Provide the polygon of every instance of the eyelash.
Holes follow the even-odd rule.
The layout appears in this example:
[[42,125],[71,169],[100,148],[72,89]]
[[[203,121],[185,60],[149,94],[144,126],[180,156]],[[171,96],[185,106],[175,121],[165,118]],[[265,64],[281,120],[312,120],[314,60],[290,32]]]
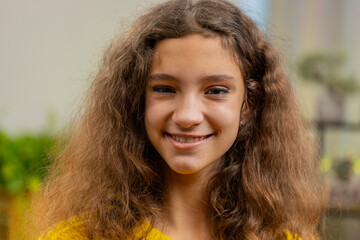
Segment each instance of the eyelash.
[[229,89],[228,89],[224,87],[213,87],[211,88],[205,92],[207,94],[217,96],[223,96],[228,94],[229,93]]
[[153,89],[154,92],[157,92],[163,94],[171,94],[176,93],[176,90],[174,88],[167,86],[154,86]]
[[[208,89],[207,89],[205,93],[206,94],[215,97],[222,97],[228,94],[230,90],[224,87],[212,87]],[[155,92],[162,94],[175,94],[176,92],[176,91],[173,87],[161,85],[157,86],[155,86],[151,89]]]

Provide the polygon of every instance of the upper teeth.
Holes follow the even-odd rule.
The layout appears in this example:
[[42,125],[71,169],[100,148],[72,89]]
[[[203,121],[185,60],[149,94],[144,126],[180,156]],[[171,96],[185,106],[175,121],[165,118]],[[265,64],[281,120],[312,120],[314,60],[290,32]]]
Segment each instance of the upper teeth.
[[174,136],[172,135],[170,136],[178,142],[184,143],[188,143],[200,141],[206,138],[207,137],[186,137]]

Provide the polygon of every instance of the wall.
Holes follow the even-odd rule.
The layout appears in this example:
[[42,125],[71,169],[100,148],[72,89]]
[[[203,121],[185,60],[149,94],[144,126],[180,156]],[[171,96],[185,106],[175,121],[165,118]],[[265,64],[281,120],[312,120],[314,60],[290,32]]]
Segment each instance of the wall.
[[137,15],[154,2],[161,2],[161,0],[131,0],[108,0],[104,1],[88,0],[72,1],[68,0],[58,1],[36,0],[29,1],[23,0],[1,0],[0,5],[0,127],[13,134],[24,131],[41,131],[50,124],[55,125],[58,129],[66,123],[80,99],[96,69],[104,49],[112,38],[126,29]]

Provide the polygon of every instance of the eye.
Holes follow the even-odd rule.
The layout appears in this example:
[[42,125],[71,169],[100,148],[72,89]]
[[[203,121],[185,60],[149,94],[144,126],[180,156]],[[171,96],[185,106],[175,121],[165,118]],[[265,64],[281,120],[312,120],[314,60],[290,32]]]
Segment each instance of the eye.
[[164,94],[171,94],[176,93],[176,91],[173,87],[161,85],[157,86],[155,86],[152,88],[154,92],[156,92]]
[[222,97],[228,94],[229,93],[229,89],[224,87],[220,87],[216,86],[218,87],[212,87],[205,92],[205,94],[210,95],[216,97]]

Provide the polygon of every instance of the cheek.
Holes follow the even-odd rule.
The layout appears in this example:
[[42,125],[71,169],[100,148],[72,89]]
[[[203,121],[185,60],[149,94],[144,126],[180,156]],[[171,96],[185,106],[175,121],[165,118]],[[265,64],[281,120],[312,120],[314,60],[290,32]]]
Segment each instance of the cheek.
[[151,99],[150,101],[146,95],[145,102],[145,109],[144,118],[145,128],[148,135],[149,135],[149,129],[150,131],[153,127],[153,124],[156,120],[153,119],[154,117],[153,111],[154,113],[153,104],[151,103]]
[[224,112],[223,116],[223,120],[222,125],[223,123],[223,129],[222,140],[223,142],[226,146],[227,150],[231,147],[236,140],[237,139],[240,126],[240,111],[234,110],[233,111],[227,112],[227,116]]
[[236,130],[236,134],[239,127],[240,121],[240,106],[237,105],[239,104],[226,104],[228,105],[219,106],[216,110],[211,112],[211,119],[213,119],[214,124],[216,124],[219,129],[223,131],[231,130],[232,131]]
[[168,110],[168,109],[165,105],[158,102],[152,100],[146,99],[145,106],[145,127],[148,134],[149,134],[149,130],[150,131],[164,127],[164,123],[165,123]]

